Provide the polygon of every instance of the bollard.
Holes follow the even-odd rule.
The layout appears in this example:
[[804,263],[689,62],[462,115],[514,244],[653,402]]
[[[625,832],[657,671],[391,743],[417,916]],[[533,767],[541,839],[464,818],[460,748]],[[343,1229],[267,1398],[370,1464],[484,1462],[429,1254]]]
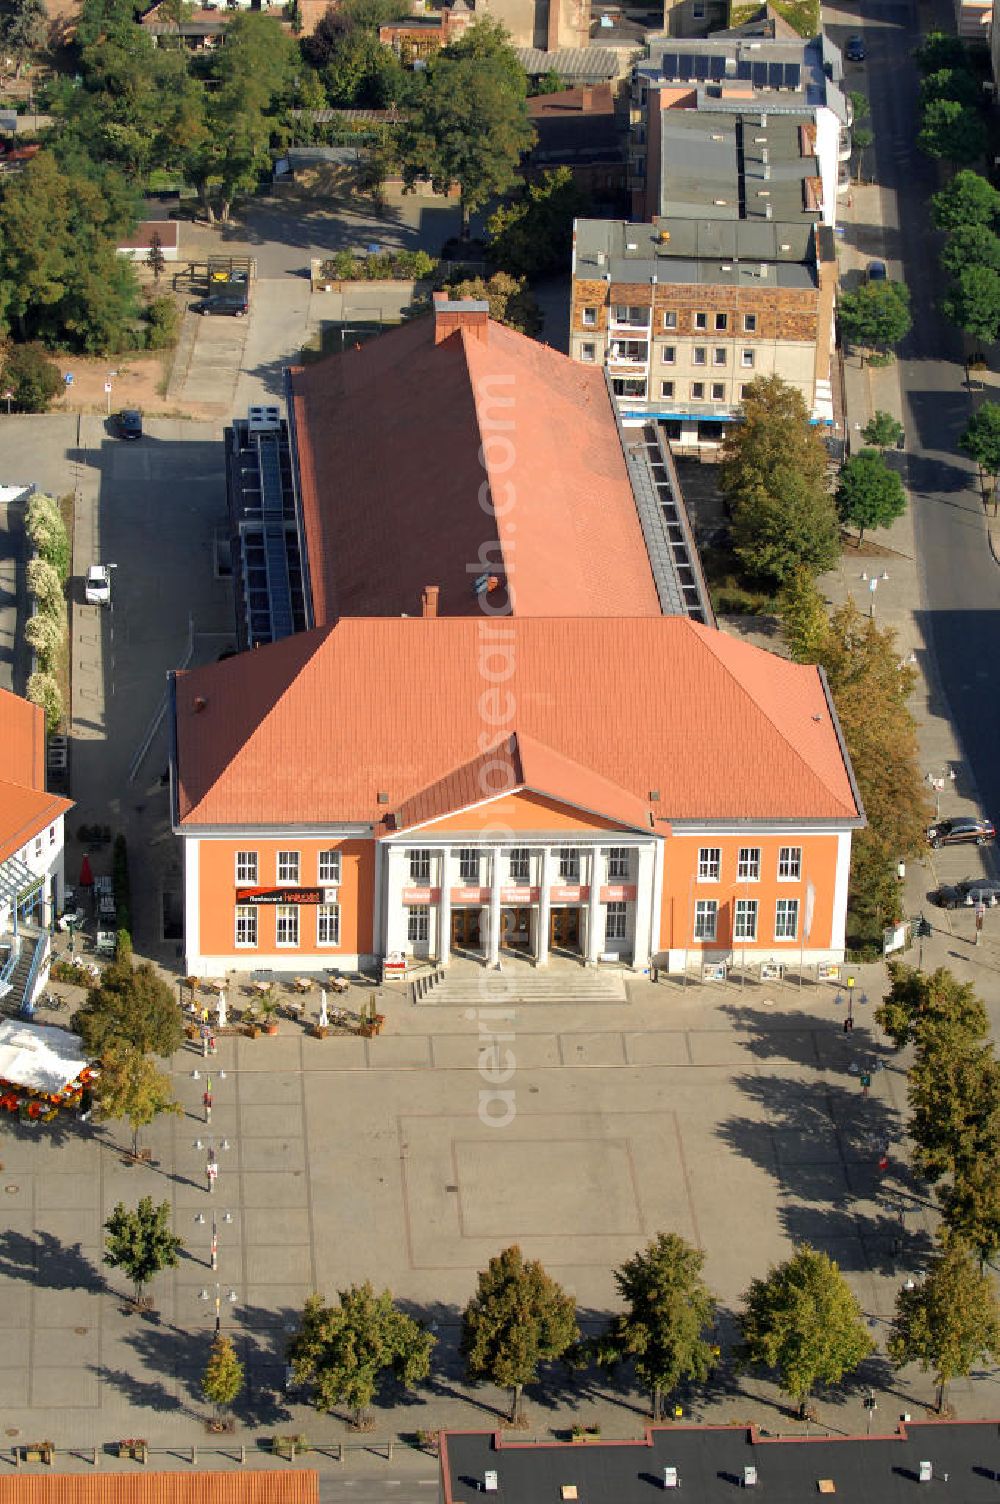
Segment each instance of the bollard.
[[196,1467],[198,1462],[197,1447],[192,1444],[191,1451],[191,1465]]
[[241,1444],[240,1449],[240,1457],[239,1459],[240,1465],[245,1465],[246,1459],[246,1451],[245,1444]]
[[96,1444],[93,1450],[93,1465],[96,1469],[99,1463],[99,1450]]
[[393,1455],[393,1441],[390,1439],[387,1443],[387,1454],[386,1452],[387,1461],[392,1461]]
[[345,1459],[344,1444],[342,1441],[337,1444],[337,1461],[343,1463]]
[[12,1453],[13,1463],[15,1468],[19,1468],[21,1464],[20,1449],[16,1447],[11,1448]]

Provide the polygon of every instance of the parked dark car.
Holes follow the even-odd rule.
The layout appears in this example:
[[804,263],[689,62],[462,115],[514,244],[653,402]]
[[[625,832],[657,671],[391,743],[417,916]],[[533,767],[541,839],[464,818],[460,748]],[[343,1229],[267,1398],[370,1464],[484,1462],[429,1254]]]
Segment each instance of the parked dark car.
[[248,297],[246,291],[232,284],[226,293],[213,293],[194,305],[197,312],[205,316],[221,316],[244,317],[248,311]]
[[855,62],[863,61],[867,55],[863,38],[858,33],[848,37],[846,42],[844,55],[848,61]]
[[887,270],[886,263],[882,260],[876,259],[869,262],[866,273],[867,280],[870,282],[879,282],[887,280]]
[[995,840],[996,832],[993,823],[987,820],[964,817],[936,821],[927,830],[927,840],[933,849],[946,845],[974,843],[983,846]]
[[942,885],[932,896],[932,901],[939,907],[952,910],[962,907],[995,907],[1000,901],[1000,882],[992,879],[967,880],[954,885]]
[[143,434],[143,425],[141,412],[137,410],[122,410],[117,417],[117,428],[119,436],[124,440],[133,440],[141,438]]

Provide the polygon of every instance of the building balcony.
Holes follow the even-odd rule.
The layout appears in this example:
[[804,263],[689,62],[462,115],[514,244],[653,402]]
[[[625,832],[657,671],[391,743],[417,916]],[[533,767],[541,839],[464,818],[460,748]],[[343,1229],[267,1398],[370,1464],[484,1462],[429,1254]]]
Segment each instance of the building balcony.
[[615,369],[634,368],[644,373],[648,368],[648,346],[638,348],[634,343],[628,345],[612,342],[609,346],[607,353],[607,364]]

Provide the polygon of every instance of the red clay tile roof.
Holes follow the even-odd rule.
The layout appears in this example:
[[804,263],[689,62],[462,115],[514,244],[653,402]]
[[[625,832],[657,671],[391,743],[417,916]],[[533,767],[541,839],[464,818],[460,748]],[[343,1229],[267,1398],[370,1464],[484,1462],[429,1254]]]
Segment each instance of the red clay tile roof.
[[382,822],[387,812],[376,794],[388,792],[390,810],[438,808],[431,787],[450,777],[460,805],[472,783],[466,770],[496,738],[515,733],[525,781],[585,809],[630,795],[635,818],[653,790],[660,790],[657,820],[855,820],[859,813],[820,675],[682,618],[515,618],[492,624],[484,619],[352,619],[176,676],[179,815],[186,826],[313,822]]
[[0,1478],[0,1504],[319,1504],[318,1475],[315,1470],[285,1469],[281,1471],[165,1473],[79,1475],[61,1474],[53,1476],[23,1475]]
[[0,690],[0,860],[6,859],[72,806],[73,801],[45,792],[45,735],[44,714],[40,708],[5,690]]
[[[472,583],[479,572],[508,576],[515,615],[659,615],[660,609],[603,374],[491,321],[485,340],[463,328],[436,345],[434,317],[420,318],[362,346],[290,374],[316,624],[329,624],[338,616],[421,614],[421,592],[428,583],[440,585],[440,615],[480,615]],[[488,509],[484,449],[497,517]]]

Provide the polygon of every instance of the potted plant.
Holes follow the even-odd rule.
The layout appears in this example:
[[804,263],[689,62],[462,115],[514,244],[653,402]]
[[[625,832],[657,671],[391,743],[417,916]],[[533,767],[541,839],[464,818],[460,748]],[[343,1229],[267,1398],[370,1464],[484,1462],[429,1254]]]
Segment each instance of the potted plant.
[[269,1035],[278,1035],[278,1023],[276,1015],[276,1001],[270,997],[265,997],[261,1003],[261,1010],[264,1032]]
[[255,1009],[252,1005],[244,1011],[243,1020],[243,1026],[248,1036],[252,1039],[256,1039],[260,1032],[260,1022]]

